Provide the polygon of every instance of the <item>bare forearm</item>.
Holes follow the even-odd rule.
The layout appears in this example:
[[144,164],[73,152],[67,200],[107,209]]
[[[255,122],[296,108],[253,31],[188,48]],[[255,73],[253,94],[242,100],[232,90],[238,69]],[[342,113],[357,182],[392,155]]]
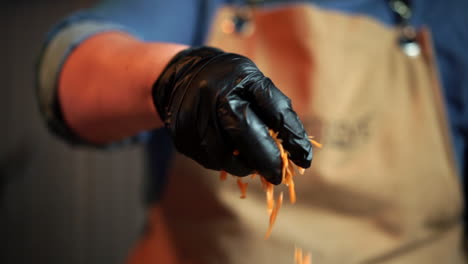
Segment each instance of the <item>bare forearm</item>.
[[145,43],[121,32],[108,32],[94,36],[83,43],[69,56],[60,74],[58,95],[64,118],[67,124],[78,136],[92,143],[103,144],[130,136],[142,131],[161,127],[162,123],[152,101],[152,86],[171,58],[178,52],[188,47],[183,45],[164,43]]

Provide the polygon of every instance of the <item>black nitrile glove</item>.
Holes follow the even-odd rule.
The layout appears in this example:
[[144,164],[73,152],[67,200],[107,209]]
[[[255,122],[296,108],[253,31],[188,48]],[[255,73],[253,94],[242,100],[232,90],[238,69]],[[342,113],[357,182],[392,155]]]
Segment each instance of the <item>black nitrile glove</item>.
[[[187,49],[177,54],[165,69],[153,87],[153,99],[160,116],[171,134],[177,150],[209,169],[224,170],[233,175],[245,176],[255,171],[274,184],[280,184],[282,163],[279,150],[268,132],[269,127],[278,132],[285,149],[294,163],[304,168],[310,167],[312,156],[312,148],[302,124],[291,106],[290,99],[277,89],[270,79],[264,76],[252,61],[245,57],[236,54],[226,53],[216,48],[202,47]],[[235,155],[233,150],[238,150],[239,154]]]

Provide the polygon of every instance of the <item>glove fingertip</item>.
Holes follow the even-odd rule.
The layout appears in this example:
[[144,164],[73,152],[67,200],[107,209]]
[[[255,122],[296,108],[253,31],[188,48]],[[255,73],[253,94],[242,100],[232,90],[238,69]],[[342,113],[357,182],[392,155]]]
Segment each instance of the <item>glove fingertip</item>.
[[282,181],[281,169],[276,169],[272,171],[270,171],[260,172],[260,175],[266,179],[269,182],[275,185],[279,185]]
[[285,147],[288,151],[290,155],[290,159],[297,165],[304,168],[310,168],[313,157],[313,152],[312,145],[308,139],[306,134],[305,139],[293,140],[284,142]]
[[302,159],[300,160],[292,160],[294,163],[295,164],[300,167],[306,169],[310,167],[312,162],[312,159]]
[[264,176],[265,179],[269,182],[275,185],[279,185],[282,181],[281,177],[266,177]]
[[253,173],[255,171],[254,170],[250,168],[236,156],[235,155],[231,155],[230,159],[227,160],[225,166],[224,170],[233,175],[240,177],[244,177],[249,175]]

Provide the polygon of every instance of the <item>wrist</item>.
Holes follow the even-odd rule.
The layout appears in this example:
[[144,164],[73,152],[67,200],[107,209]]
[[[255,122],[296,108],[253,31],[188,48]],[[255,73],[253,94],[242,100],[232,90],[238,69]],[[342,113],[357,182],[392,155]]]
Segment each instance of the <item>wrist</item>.
[[[169,104],[172,103],[172,97],[178,97],[177,93],[184,93],[190,87],[191,78],[186,78],[186,75],[192,75],[205,67],[215,57],[225,53],[222,50],[210,47],[194,47],[181,50],[169,61],[163,72],[159,73],[159,77],[152,87],[153,101],[156,108],[163,123],[167,126],[169,125],[171,117],[167,115],[169,112],[173,114],[175,109],[170,109]],[[174,108],[174,103],[171,107]]]
[[129,49],[130,55],[129,67],[130,71],[133,75],[134,85],[135,89],[129,93],[135,98],[129,101],[137,105],[130,105],[128,109],[139,109],[142,111],[136,115],[138,115],[140,130],[149,130],[161,127],[163,124],[160,117],[161,116],[154,104],[153,95],[153,88],[154,84],[158,79],[175,54],[177,54],[188,47],[184,45],[163,43],[137,42]]

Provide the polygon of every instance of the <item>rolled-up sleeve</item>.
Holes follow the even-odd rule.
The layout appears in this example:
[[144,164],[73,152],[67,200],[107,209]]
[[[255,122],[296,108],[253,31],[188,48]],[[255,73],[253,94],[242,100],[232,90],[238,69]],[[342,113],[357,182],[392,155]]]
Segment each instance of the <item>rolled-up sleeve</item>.
[[[36,82],[38,103],[43,117],[51,131],[63,138],[68,142],[74,144],[92,145],[78,138],[67,126],[64,121],[56,92],[59,77],[63,64],[74,49],[87,39],[96,34],[108,31],[123,31],[135,35],[139,35],[126,27],[119,24],[109,22],[99,18],[91,16],[85,12],[80,12],[68,18],[56,25],[48,35],[47,39],[43,47],[37,67],[37,78]],[[126,142],[138,140],[136,138],[132,138],[124,141]],[[125,142],[118,142],[120,144]]]

